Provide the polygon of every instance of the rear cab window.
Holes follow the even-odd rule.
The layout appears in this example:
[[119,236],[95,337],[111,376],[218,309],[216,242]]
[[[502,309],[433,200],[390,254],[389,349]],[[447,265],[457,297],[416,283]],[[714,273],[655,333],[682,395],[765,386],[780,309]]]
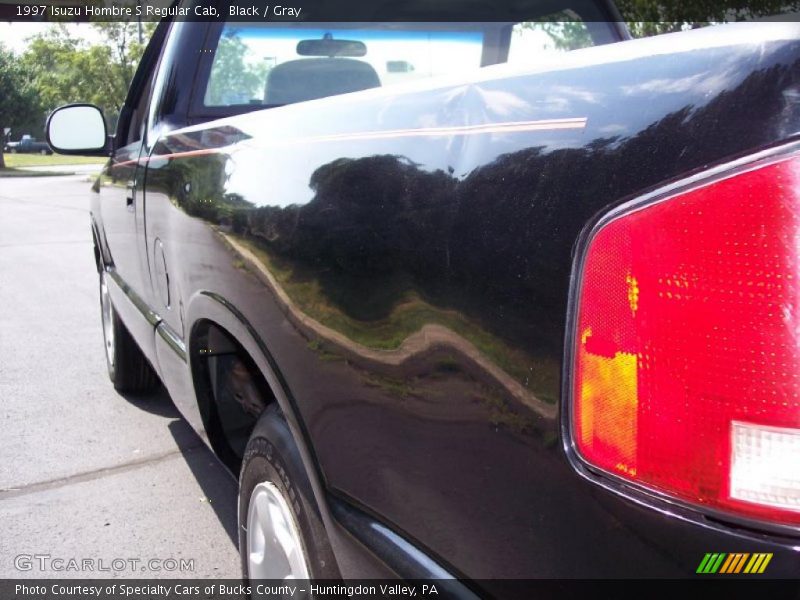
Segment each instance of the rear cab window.
[[192,104],[195,117],[214,118],[380,87],[386,87],[422,79],[463,74],[485,66],[507,62],[519,67],[534,66],[546,56],[613,40],[607,23],[583,22],[575,12],[565,10],[530,21],[475,23],[436,22],[332,23],[272,22],[226,22],[212,26],[199,74]]

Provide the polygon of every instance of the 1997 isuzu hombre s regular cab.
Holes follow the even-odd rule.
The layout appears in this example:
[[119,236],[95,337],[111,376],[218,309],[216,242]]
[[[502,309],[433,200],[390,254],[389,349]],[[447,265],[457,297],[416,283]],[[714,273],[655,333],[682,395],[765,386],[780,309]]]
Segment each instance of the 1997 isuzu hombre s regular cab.
[[[494,23],[481,3],[465,4],[457,22],[409,9],[401,22],[161,22],[146,51],[113,136],[107,136],[101,112],[87,104],[60,108],[49,119],[49,143],[63,153],[106,153],[111,158],[92,190],[91,213],[109,377],[119,391],[139,393],[163,382],[180,411],[239,479],[239,535],[244,574],[251,579],[368,577],[455,578],[451,589],[504,596],[504,578],[697,577],[716,572],[752,577],[797,577],[800,546],[800,25],[776,22],[723,25],[632,41],[607,4],[559,2],[519,2],[515,20]],[[573,45],[590,47],[564,52],[542,51],[555,28]],[[566,27],[552,24],[552,13],[583,17]]]

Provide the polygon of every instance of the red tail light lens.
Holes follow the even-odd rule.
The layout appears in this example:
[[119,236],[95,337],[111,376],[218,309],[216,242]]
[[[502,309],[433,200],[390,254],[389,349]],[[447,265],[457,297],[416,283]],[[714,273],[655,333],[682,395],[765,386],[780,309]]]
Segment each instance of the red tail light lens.
[[800,157],[779,159],[640,208],[609,221],[593,234],[584,257],[578,298],[572,384],[573,403],[572,426],[575,446],[586,463],[625,479],[688,502],[739,515],[791,525],[800,524]]

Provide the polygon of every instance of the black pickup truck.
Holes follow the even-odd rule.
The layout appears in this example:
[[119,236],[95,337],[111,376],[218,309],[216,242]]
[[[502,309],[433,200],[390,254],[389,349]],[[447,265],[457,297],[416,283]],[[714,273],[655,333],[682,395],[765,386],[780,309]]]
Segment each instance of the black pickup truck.
[[4,152],[11,153],[35,153],[44,155],[48,155],[54,153],[50,147],[46,142],[42,142],[37,140],[31,136],[26,134],[21,137],[19,141],[9,141],[4,146]]
[[[91,212],[109,376],[118,391],[145,392],[161,381],[187,419],[240,481],[239,530],[244,576],[252,579],[368,577],[457,578],[468,592],[505,596],[504,580],[527,578],[688,577],[797,577],[800,550],[800,24],[776,22],[723,25],[631,41],[607,4],[537,3],[513,22],[486,22],[468,12],[482,3],[464,3],[463,22],[408,17],[409,22],[321,23],[296,20],[231,23],[170,20],[160,23],[137,72],[115,134],[107,137],[101,113],[89,104],[60,108],[49,119],[49,142],[60,152],[111,154],[93,189]],[[532,7],[584,17],[577,50],[555,52],[551,18]]]

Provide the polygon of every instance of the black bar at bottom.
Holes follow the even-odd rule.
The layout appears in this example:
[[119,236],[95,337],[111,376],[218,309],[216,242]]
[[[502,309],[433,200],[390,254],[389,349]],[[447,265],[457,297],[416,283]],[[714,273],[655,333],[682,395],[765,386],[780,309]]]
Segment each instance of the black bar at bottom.
[[[332,581],[324,580],[270,580],[256,581],[197,579],[4,579],[0,581],[0,600],[239,600],[251,598],[291,600],[352,598],[362,600],[403,600],[411,598],[425,600],[447,600],[460,597],[453,594],[453,581],[431,579],[407,581],[391,580]],[[772,580],[738,577],[734,575],[726,577],[712,576],[704,579],[668,580],[499,580],[466,582],[470,588],[484,591],[477,594],[480,598],[559,599],[612,598],[632,594],[644,598],[676,598],[683,594],[705,594],[705,598],[724,597],[728,600],[732,598],[768,598],[772,600],[795,600],[800,598],[800,581]]]

